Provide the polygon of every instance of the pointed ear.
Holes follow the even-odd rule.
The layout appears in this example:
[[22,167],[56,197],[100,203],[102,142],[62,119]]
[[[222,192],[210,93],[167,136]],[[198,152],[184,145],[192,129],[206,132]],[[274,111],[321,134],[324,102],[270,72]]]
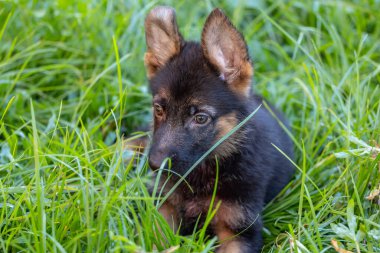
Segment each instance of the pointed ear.
[[246,44],[243,37],[236,29],[224,13],[219,9],[214,9],[207,19],[203,29],[201,42],[204,54],[207,59],[219,72],[221,78],[227,82],[231,89],[240,94],[247,96],[250,94],[251,79],[253,72],[252,66],[249,57]]
[[171,58],[179,53],[183,42],[182,36],[180,35],[176,21],[175,13],[174,9],[169,7],[159,6],[150,11],[145,21],[145,29],[147,49],[144,60],[147,72],[149,78],[153,77],[159,69],[163,67]]

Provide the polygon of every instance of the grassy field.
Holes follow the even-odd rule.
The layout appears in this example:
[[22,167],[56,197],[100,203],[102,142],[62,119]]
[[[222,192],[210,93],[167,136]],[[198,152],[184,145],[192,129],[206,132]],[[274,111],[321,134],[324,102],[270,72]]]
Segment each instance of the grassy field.
[[[144,156],[123,151],[122,136],[130,135],[140,126],[147,125],[150,119],[150,97],[143,62],[145,47],[143,23],[149,9],[159,3],[176,7],[180,30],[187,39],[198,40],[206,16],[215,7],[223,8],[246,38],[255,66],[254,90],[282,110],[290,120],[293,129],[292,136],[295,143],[297,172],[292,183],[265,209],[264,252],[380,252],[380,187],[380,0],[336,1],[285,0],[273,1],[185,1],[156,1],[88,0],[33,1],[20,0],[16,1],[0,1],[0,252],[145,252],[169,250],[165,252],[207,252],[215,250],[218,242],[213,238],[205,237],[202,230],[186,237],[171,232],[158,212],[146,188],[150,175]],[[161,226],[164,235],[157,237],[157,226]]]

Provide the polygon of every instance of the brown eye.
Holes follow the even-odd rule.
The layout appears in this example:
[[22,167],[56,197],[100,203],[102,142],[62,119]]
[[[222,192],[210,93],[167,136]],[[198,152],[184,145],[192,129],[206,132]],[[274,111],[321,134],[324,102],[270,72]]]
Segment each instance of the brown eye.
[[164,112],[163,113],[163,109],[162,106],[158,104],[154,104],[154,113],[156,117],[162,117]]
[[198,114],[194,116],[194,119],[197,124],[204,124],[208,122],[209,116],[205,114]]

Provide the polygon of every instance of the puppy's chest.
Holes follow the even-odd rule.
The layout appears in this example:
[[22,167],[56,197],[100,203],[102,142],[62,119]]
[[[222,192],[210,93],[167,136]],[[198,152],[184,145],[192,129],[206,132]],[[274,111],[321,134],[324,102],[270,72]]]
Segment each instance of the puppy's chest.
[[[186,183],[183,183],[177,187],[172,194],[168,197],[167,202],[174,206],[177,211],[183,216],[191,218],[192,217],[197,217],[201,214],[207,213],[211,203],[215,206],[220,199],[217,195],[212,203],[213,190],[215,184],[215,180],[211,180],[209,179],[204,181],[194,178],[189,177]],[[164,195],[168,193],[172,188],[175,182],[162,178],[160,181],[160,190]]]
[[212,195],[214,190],[216,178],[216,175],[215,170],[205,167],[204,168],[200,167],[201,168],[198,168],[187,177],[188,189],[184,191],[183,192],[184,195],[188,195],[186,197],[190,198],[202,196]]
[[[202,226],[204,221],[210,211],[211,212],[216,211],[211,224],[213,226],[222,226],[231,229],[239,228],[245,222],[247,215],[247,211],[241,203],[223,198],[223,196],[217,194],[213,199],[213,191],[205,193],[204,191],[196,193],[195,191],[191,191],[186,184],[182,184],[167,198],[167,203],[172,207],[171,211],[177,213],[179,217],[183,222],[182,224],[186,227],[190,227],[198,222],[198,226]],[[166,181],[165,187],[162,191],[165,195],[171,188],[173,182]],[[214,183],[212,185],[207,187],[213,189]]]
[[[211,221],[211,227],[218,230],[235,231],[237,230],[246,224],[247,216],[247,210],[237,202],[233,202],[222,199],[218,196],[213,197],[211,196],[196,196],[189,199],[182,199],[182,201],[176,205],[177,211],[182,222],[185,230],[188,229],[192,230],[195,224],[198,224],[198,228],[203,226],[207,216],[214,212],[214,215]],[[180,198],[176,197],[178,201]]]

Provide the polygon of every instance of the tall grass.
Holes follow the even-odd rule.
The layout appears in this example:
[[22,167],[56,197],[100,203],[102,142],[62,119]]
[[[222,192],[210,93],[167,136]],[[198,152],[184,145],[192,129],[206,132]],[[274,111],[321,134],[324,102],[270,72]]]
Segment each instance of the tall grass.
[[264,211],[265,252],[332,252],[341,249],[357,252],[380,252],[380,209],[376,190],[380,190],[380,11],[380,2],[376,0],[350,1],[204,1],[195,3],[187,1],[54,1],[0,1],[0,252],[84,252],[105,251],[144,252],[170,250],[166,252],[206,252],[214,250],[218,243],[215,238],[205,237],[201,230],[186,238],[172,231],[160,215],[145,186],[151,181],[144,154],[132,154],[124,150],[122,138],[150,121],[150,100],[143,62],[145,47],[143,24],[146,13],[154,5],[163,4],[175,7],[182,34],[188,39],[198,40],[207,14],[215,7],[223,8],[246,38],[255,66],[254,90],[282,110],[291,122],[297,157],[295,161],[297,172],[292,182]]

